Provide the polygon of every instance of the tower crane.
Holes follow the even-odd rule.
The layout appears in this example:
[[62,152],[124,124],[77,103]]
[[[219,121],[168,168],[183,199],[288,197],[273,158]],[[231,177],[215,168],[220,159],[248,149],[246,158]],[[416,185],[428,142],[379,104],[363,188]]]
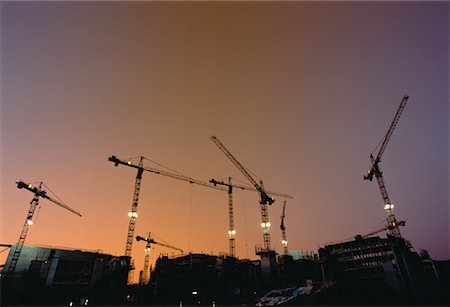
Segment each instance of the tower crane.
[[125,251],[125,255],[131,257],[133,238],[136,221],[136,219],[138,216],[137,212],[141,181],[143,172],[146,171],[165,176],[175,179],[186,181],[192,184],[198,184],[204,186],[221,190],[226,191],[226,188],[215,186],[209,183],[194,179],[190,177],[172,172],[167,171],[154,168],[150,167],[143,167],[143,161],[145,158],[141,156],[138,164],[136,165],[130,160],[121,160],[114,155],[108,158],[108,160],[114,163],[117,168],[118,165],[122,165],[137,169],[137,174],[136,178],[132,205],[131,210],[132,211],[128,214],[130,218],[127,238]]
[[9,277],[13,275],[23,247],[29,228],[33,223],[33,218],[35,210],[39,203],[39,197],[46,199],[63,208],[81,217],[81,214],[67,205],[60,201],[48,196],[46,191],[42,189],[42,185],[46,185],[42,182],[40,182],[39,186],[35,187],[30,183],[26,183],[22,181],[19,181],[15,183],[19,189],[25,189],[33,193],[34,195],[33,199],[31,200],[29,210],[20,235],[19,239],[17,243],[11,259],[10,265],[5,273],[5,277]]
[[233,186],[231,181],[231,177],[229,177],[228,182],[228,183],[221,181],[220,182],[215,180],[216,179],[211,179],[210,182],[214,185],[220,185],[227,186],[228,188],[228,196],[229,204],[228,208],[229,214],[229,229],[228,233],[229,237],[229,250],[230,256],[235,257],[235,237],[236,231],[234,227],[234,221],[233,200],[232,194],[233,192]]
[[[228,190],[226,188],[219,186],[215,186],[209,183],[194,179],[190,177],[177,173],[159,169],[151,167],[147,167],[143,166],[143,162],[146,157],[141,156],[137,165],[133,164],[132,160],[121,160],[113,155],[108,158],[108,161],[113,162],[115,166],[122,165],[136,169],[137,169],[137,173],[136,177],[132,203],[131,210],[128,215],[130,219],[129,222],[125,251],[125,255],[131,257],[132,251],[132,246],[134,233],[136,222],[138,215],[137,213],[141,182],[143,173],[145,171],[188,182],[192,184],[196,184],[220,190],[224,191]],[[129,281],[132,281],[133,268],[132,264],[129,277]]]
[[281,218],[281,222],[280,227],[282,234],[282,243],[285,256],[286,255],[288,254],[288,246],[287,248],[288,242],[286,236],[286,229],[284,223],[285,213],[286,205],[286,201],[284,201],[283,206]]
[[[252,187],[244,186],[242,185],[232,184],[230,176],[228,179],[228,184],[223,181],[218,181],[212,178],[209,182],[216,186],[216,185],[220,185],[228,187],[229,213],[229,229],[228,233],[229,237],[229,252],[232,257],[235,257],[235,239],[236,231],[234,227],[234,221],[233,198],[233,188],[238,188],[243,190],[258,191],[256,188]],[[266,191],[272,195],[290,198],[291,196],[275,192]]]
[[183,250],[179,248],[167,244],[161,243],[156,241],[151,238],[151,234],[150,231],[146,237],[138,236],[136,236],[136,240],[139,241],[144,241],[147,243],[145,249],[144,267],[143,270],[142,282],[143,284],[147,284],[149,280],[149,275],[148,277],[149,271],[149,263],[151,244],[155,244],[169,248],[180,251],[183,254]]
[[381,158],[391,137],[394,130],[405,107],[409,97],[405,95],[402,100],[399,106],[392,122],[387,133],[382,141],[379,151],[374,159],[373,153],[370,155],[371,167],[368,171],[367,175],[363,177],[366,180],[372,181],[374,175],[377,180],[378,184],[384,203],[384,208],[387,212],[388,215],[387,220],[388,225],[387,228],[392,236],[401,237],[400,231],[398,227],[400,222],[397,222],[393,211],[394,206],[391,202],[388,196],[386,188],[384,183],[383,174],[380,169],[379,164],[381,162]]
[[[249,173],[244,167],[229,151],[216,136],[211,136],[211,139],[225,155],[240,171],[246,178],[256,189],[260,194],[261,213],[262,219],[261,227],[263,228],[263,233],[264,247],[268,252],[271,248],[270,229],[271,225],[269,221],[267,204],[268,205],[274,204],[274,199],[270,196],[268,194],[263,185],[262,179],[259,184]],[[292,198],[292,196],[286,195],[286,197]]]

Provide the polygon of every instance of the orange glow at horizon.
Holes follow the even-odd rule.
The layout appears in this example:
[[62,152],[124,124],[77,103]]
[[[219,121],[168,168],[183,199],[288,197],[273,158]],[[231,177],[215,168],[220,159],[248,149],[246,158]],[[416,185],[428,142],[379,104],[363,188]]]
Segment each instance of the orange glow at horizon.
[[[135,158],[145,156],[144,166],[173,170],[202,181],[232,179],[238,184],[251,185],[209,138],[215,134],[246,168],[263,180],[265,189],[292,195],[284,220],[290,250],[316,251],[325,243],[369,233],[386,221],[386,213],[376,182],[363,181],[363,176],[370,164],[369,154],[386,132],[402,96],[406,94],[411,97],[382,160],[383,176],[398,219],[408,221],[400,231],[415,247],[427,249],[437,259],[449,259],[448,127],[448,3],[429,3],[195,2],[59,2],[6,2],[1,4],[2,61],[1,128],[1,244],[14,244],[18,240],[33,194],[14,185],[17,180],[33,183],[43,181],[49,189],[48,193],[82,214],[81,218],[45,199],[40,199],[25,244],[57,246],[124,255],[137,169],[109,162],[107,158],[114,154],[131,165],[137,165]],[[221,254],[229,251],[228,193],[149,172],[143,172],[134,236],[153,233],[159,241],[182,249],[187,252]],[[233,189],[236,255],[240,258],[257,259],[254,246],[264,244],[258,192]],[[268,207],[272,245],[279,254],[283,252],[280,224],[283,197],[275,197],[275,203]],[[143,266],[145,243],[134,240],[132,252],[136,267],[135,280]],[[151,264],[162,253],[176,255],[177,251],[154,244],[150,253]],[[0,264],[5,262],[7,251],[0,254]]]

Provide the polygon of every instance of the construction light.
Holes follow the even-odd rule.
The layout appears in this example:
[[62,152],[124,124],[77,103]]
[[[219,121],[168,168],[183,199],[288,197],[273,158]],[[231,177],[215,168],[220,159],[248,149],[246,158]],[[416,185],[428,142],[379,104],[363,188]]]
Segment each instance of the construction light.
[[146,253],[149,253],[150,251],[150,247],[147,247],[144,249]]
[[128,160],[127,163],[128,165],[132,165],[132,161],[130,160]]
[[287,246],[288,241],[286,240],[282,240],[282,245]]
[[138,216],[137,212],[129,212],[128,215],[130,218],[137,218]]
[[28,226],[30,226],[34,224],[34,223],[31,219],[27,219],[26,223],[27,223]]
[[30,189],[34,186],[31,184],[32,183],[28,184],[28,188],[30,188]]
[[271,223],[269,222],[264,223],[266,222],[262,222],[261,225],[262,228],[267,228],[271,227]]
[[385,210],[392,210],[394,207],[394,205],[392,204],[386,204],[384,207]]

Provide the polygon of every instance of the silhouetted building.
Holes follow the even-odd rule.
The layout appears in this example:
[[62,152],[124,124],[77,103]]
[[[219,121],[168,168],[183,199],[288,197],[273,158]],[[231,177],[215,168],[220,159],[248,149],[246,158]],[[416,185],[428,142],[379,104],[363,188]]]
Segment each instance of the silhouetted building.
[[[23,246],[20,256],[13,274],[7,278],[2,275],[2,292],[1,305],[70,305],[74,306],[81,305],[101,305],[116,304],[125,301],[127,278],[129,267],[129,257],[118,257],[100,253],[56,248],[32,246]],[[10,252],[3,270],[5,273],[11,264],[12,252]],[[15,245],[12,245],[11,251],[15,251]]]
[[295,285],[302,286],[306,285],[309,281],[313,282],[317,282],[322,281],[322,277],[321,272],[320,265],[317,258],[307,257],[295,259],[290,255],[282,255],[278,257],[277,270],[278,268],[278,276],[276,282],[277,287],[287,287]]
[[326,246],[319,250],[323,279],[336,281],[336,287],[330,300],[336,304],[359,305],[392,305],[405,304],[409,305],[418,304],[422,305],[439,304],[448,304],[448,295],[446,299],[443,294],[443,288],[432,260],[424,257],[411,250],[412,247],[409,242],[402,238],[388,236],[388,238],[372,237],[367,238],[357,237],[351,241]]
[[158,305],[181,305],[185,306],[192,305],[239,305],[245,303],[253,303],[257,274],[257,261],[239,260],[233,257],[208,255],[202,254],[189,254],[189,255],[173,258],[165,256],[158,258],[154,269],[151,274],[150,283],[148,290],[149,295],[152,298],[147,303]]
[[255,248],[255,254],[261,257],[259,271],[260,275],[259,279],[260,283],[258,288],[261,288],[261,290],[266,290],[274,287],[277,276],[277,264],[276,257],[277,253],[273,250],[269,250],[265,248],[263,248],[258,244]]

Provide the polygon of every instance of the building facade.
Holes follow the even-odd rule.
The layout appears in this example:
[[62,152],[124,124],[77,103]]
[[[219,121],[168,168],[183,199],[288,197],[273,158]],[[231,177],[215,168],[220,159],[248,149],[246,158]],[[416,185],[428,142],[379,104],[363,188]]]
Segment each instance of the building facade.
[[354,240],[325,246],[319,250],[320,261],[323,279],[336,281],[337,288],[334,290],[339,301],[338,303],[355,305],[414,305],[418,304],[423,305],[449,303],[444,297],[442,285],[439,281],[439,277],[431,259],[420,255],[413,250],[411,245],[406,239],[387,235],[387,238],[373,237],[363,238],[359,236]]
[[[123,300],[126,295],[127,276],[130,264],[129,256],[116,257],[111,255],[94,252],[47,247],[33,246],[23,246],[16,268],[11,276],[2,276],[2,305],[70,305],[74,306],[81,305],[102,305],[110,303],[115,304]],[[6,272],[11,264],[12,252],[10,253],[2,271]],[[11,252],[16,248],[13,244]]]

